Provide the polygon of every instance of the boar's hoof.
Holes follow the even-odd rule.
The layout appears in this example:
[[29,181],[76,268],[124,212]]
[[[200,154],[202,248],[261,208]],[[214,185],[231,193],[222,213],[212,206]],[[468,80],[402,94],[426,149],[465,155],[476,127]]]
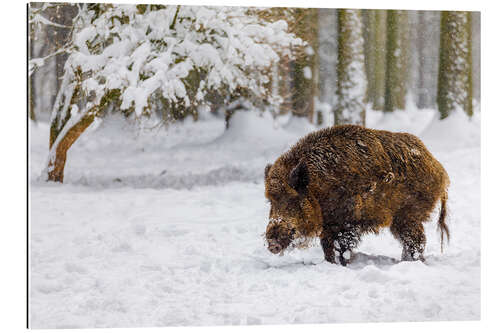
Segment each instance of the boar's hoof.
[[340,263],[342,266],[346,266],[349,262],[350,264],[351,255],[351,251],[349,250],[345,250],[339,258]]
[[326,261],[332,264],[336,264],[335,256],[334,254],[330,255],[325,254],[325,257],[324,257]]
[[407,250],[403,250],[403,252],[401,258],[402,261],[418,261],[425,262],[425,259],[422,253],[409,251]]

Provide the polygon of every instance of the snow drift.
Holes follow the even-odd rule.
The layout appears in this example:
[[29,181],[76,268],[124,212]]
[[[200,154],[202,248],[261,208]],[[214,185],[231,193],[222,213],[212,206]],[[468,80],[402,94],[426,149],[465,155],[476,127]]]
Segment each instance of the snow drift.
[[451,181],[449,200],[451,241],[441,254],[434,216],[426,226],[427,262],[400,262],[401,247],[388,233],[363,239],[351,266],[346,268],[325,263],[320,247],[273,256],[266,250],[262,236],[266,226],[269,207],[264,198],[263,175],[265,166],[313,128],[303,122],[286,118],[272,121],[267,113],[243,112],[235,114],[227,132],[222,120],[212,116],[203,117],[198,123],[190,120],[172,126],[166,131],[154,129],[139,131],[123,120],[105,119],[99,128],[82,136],[69,151],[65,184],[48,184],[38,178],[48,152],[48,124],[30,124],[31,276],[30,297],[30,322],[32,328],[123,327],[180,325],[216,325],[448,320],[477,320],[480,316],[480,166],[479,115],[470,120],[459,116],[438,122],[433,110],[413,111],[388,115],[370,111],[367,126],[409,132],[419,135],[448,171]]

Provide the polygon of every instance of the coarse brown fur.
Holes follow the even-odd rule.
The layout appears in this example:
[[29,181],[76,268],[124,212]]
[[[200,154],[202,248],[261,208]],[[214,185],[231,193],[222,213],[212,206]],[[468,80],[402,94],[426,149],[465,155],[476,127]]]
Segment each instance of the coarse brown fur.
[[334,263],[338,257],[342,265],[347,264],[362,235],[369,233],[378,233],[380,229],[388,227],[394,236],[403,246],[402,260],[424,260],[423,254],[426,241],[423,224],[427,221],[437,202],[441,199],[441,211],[438,223],[442,242],[445,234],[449,240],[449,229],[445,222],[446,214],[447,188],[450,182],[447,173],[440,163],[435,159],[418,138],[410,134],[369,129],[353,125],[342,125],[328,128],[311,133],[303,138],[265,170],[265,194],[271,203],[270,220],[266,233],[269,251],[281,254],[292,242],[299,241],[298,246],[306,246],[308,240],[319,236],[326,261]]

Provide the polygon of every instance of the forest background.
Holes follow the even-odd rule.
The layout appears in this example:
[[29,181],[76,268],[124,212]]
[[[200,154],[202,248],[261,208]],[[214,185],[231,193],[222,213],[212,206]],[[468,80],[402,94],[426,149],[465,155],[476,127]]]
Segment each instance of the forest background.
[[[438,109],[443,120],[452,112],[464,112],[471,117],[480,100],[480,17],[478,12],[456,12],[381,10],[357,10],[302,8],[228,8],[211,10],[212,21],[206,21],[205,12],[199,8],[186,6],[140,5],[123,10],[120,6],[101,4],[68,4],[32,3],[29,12],[29,116],[34,121],[50,121],[50,153],[46,172],[49,180],[63,181],[67,150],[95,120],[118,111],[128,118],[155,118],[160,125],[167,125],[191,117],[196,121],[201,111],[223,116],[228,129],[231,116],[238,110],[257,108],[276,117],[289,113],[294,117],[304,117],[317,126],[349,123],[366,125],[366,108],[388,112],[405,109],[410,105],[420,109]],[[151,30],[146,20],[162,15],[163,27]],[[195,42],[187,52],[185,42],[193,38],[185,34],[190,28],[196,30]],[[260,31],[245,29],[243,34],[234,33],[235,26],[248,24]],[[145,42],[129,36],[131,30],[144,34]],[[225,27],[220,24],[228,15],[233,17]]]

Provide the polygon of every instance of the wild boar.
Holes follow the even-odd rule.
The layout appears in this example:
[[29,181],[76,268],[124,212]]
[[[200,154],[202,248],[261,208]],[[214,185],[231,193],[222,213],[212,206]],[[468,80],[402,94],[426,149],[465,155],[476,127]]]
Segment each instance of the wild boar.
[[306,247],[311,239],[319,237],[325,259],[331,263],[336,263],[336,257],[344,267],[351,260],[352,250],[359,244],[362,234],[377,233],[383,228],[389,228],[392,234],[402,245],[402,260],[423,260],[426,241],[423,224],[428,220],[439,199],[441,204],[438,226],[441,233],[441,250],[444,236],[449,240],[449,231],[446,221],[447,190],[449,183],[447,172],[415,135],[370,129],[354,125],[342,125],[319,130],[304,137],[273,163],[265,167],[265,196],[270,202],[269,222],[265,234],[268,250],[275,254],[282,253],[288,247]]

